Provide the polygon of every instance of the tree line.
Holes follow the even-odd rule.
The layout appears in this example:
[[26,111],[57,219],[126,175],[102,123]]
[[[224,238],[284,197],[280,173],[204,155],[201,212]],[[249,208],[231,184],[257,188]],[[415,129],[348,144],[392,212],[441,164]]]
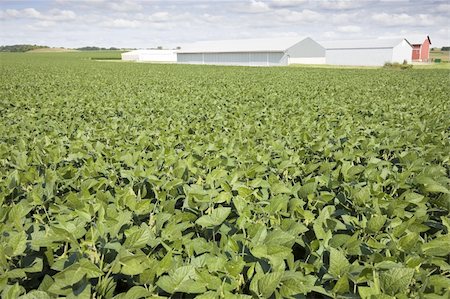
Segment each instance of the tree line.
[[48,46],[34,45],[24,44],[20,44],[18,45],[10,45],[0,46],[0,52],[26,52],[32,50],[44,48],[49,48]]
[[[51,48],[49,46],[39,45],[22,44],[18,44],[16,45],[8,45],[0,46],[0,52],[25,52],[37,49],[47,48]],[[107,48],[105,47],[88,46],[84,47],[77,48],[74,50],[87,51],[92,51],[111,50],[121,50],[120,48],[112,47]]]

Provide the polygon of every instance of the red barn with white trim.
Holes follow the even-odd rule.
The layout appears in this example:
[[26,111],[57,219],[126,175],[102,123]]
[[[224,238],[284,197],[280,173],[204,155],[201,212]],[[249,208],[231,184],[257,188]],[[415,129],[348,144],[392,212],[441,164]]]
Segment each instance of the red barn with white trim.
[[425,39],[425,40],[416,39],[412,39],[412,40],[408,39],[413,48],[412,55],[412,61],[427,62],[429,61],[429,56],[431,41],[428,35],[427,35]]

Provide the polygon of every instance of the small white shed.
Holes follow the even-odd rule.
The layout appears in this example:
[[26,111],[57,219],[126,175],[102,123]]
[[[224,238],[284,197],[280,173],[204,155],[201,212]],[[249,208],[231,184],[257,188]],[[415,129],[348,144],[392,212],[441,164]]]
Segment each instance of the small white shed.
[[326,50],[326,64],[337,65],[371,66],[381,66],[388,62],[392,63],[394,62],[403,63],[404,61],[411,62],[412,52],[412,47],[406,39],[399,38],[393,39],[383,39],[350,40],[345,40],[327,41],[319,42]]
[[175,63],[177,60],[177,58],[175,50],[132,50],[134,51],[126,52],[121,54],[122,60],[127,61],[148,62],[171,63]]

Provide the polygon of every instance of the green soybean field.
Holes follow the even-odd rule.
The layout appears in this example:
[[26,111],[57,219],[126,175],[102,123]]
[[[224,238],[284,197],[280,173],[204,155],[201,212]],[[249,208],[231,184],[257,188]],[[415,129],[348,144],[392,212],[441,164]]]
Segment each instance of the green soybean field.
[[91,59],[103,57],[109,53],[9,53],[0,55],[0,293],[5,298],[252,298],[450,298],[450,69],[418,69],[279,67],[272,68],[132,63]]

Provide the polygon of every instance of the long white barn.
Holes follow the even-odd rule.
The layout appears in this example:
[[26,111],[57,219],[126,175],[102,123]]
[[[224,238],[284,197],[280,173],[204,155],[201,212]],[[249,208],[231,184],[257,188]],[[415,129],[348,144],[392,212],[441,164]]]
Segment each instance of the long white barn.
[[280,66],[292,64],[325,64],[325,50],[320,44],[308,37],[290,37],[286,38],[254,39],[229,40],[198,42],[183,46],[177,53],[177,63],[194,64],[232,65],[255,66]]
[[392,63],[393,62],[403,63],[405,61],[409,63],[411,62],[412,52],[412,47],[406,39],[397,38],[395,39],[376,39],[354,40],[347,40],[327,41],[319,42],[326,50],[326,64],[335,65],[373,66],[381,66],[388,62]]

